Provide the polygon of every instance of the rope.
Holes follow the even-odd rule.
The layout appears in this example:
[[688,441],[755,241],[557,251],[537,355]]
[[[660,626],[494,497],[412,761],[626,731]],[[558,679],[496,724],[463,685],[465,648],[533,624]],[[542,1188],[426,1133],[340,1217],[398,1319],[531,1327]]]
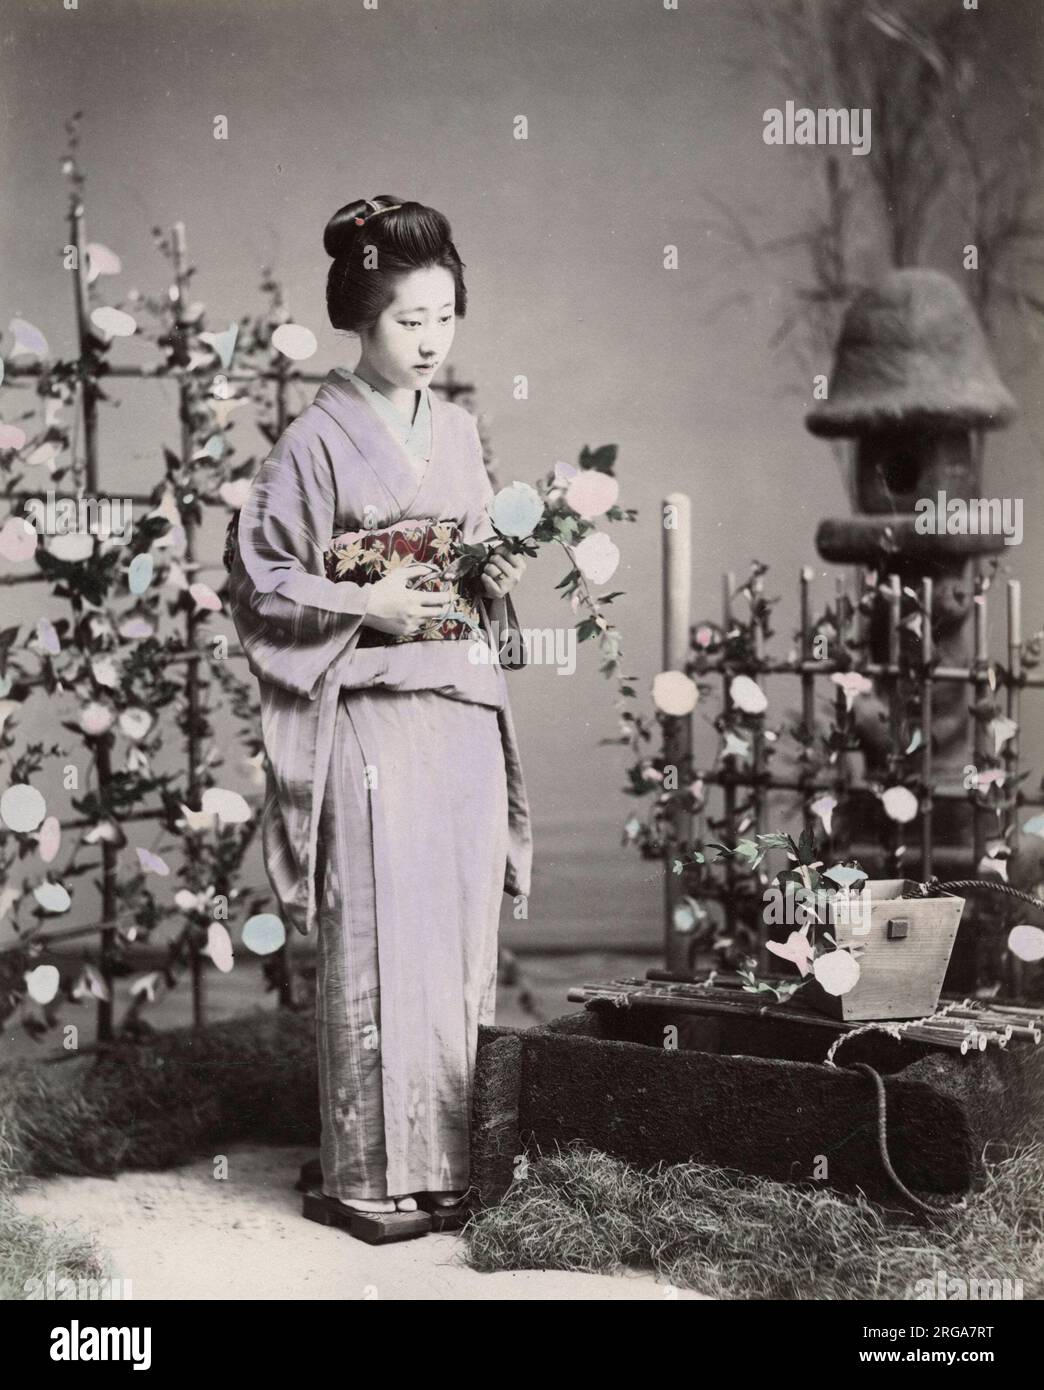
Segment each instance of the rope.
[[906,1028],[915,1028],[947,1015],[953,1010],[964,1005],[962,1000],[953,1000],[931,1014],[918,1019],[887,1021],[872,1021],[839,1035],[831,1045],[823,1060],[826,1065],[837,1066],[834,1060],[837,1050],[846,1042],[860,1035],[873,1031],[881,1031],[893,1037],[900,1042],[904,1041],[902,1030]]
[[936,878],[932,878],[918,885],[922,896],[935,896],[956,891],[987,890],[1007,895],[1028,903],[1039,911],[1044,912],[1044,901],[1011,885],[988,880],[953,880],[941,882]]
[[850,1064],[850,1069],[862,1071],[871,1077],[876,1090],[877,1100],[877,1132],[879,1153],[885,1170],[892,1183],[907,1202],[914,1208],[932,1218],[967,1208],[966,1199],[962,1197],[952,1203],[941,1197],[936,1204],[930,1204],[914,1193],[902,1182],[895,1170],[888,1150],[887,1127],[887,1104],[884,1082],[878,1072],[868,1064],[861,1062]]

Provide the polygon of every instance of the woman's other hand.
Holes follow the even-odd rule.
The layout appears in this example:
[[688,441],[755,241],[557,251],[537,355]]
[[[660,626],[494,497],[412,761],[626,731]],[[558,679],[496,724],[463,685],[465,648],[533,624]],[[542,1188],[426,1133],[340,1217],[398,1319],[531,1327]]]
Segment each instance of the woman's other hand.
[[443,593],[435,593],[409,588],[410,583],[429,577],[434,568],[417,562],[400,567],[372,585],[369,600],[363,622],[370,627],[395,636],[407,636],[417,632],[425,622],[443,617],[450,606],[449,597]]
[[503,597],[516,587],[526,569],[526,558],[520,554],[513,554],[503,547],[495,551],[482,570],[480,588],[487,598]]

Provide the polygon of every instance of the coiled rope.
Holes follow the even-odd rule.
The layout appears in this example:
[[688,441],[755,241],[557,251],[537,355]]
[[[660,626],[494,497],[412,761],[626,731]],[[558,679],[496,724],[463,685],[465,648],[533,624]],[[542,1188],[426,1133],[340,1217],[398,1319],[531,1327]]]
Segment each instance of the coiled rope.
[[[878,1072],[866,1062],[848,1063],[848,1069],[860,1071],[870,1076],[875,1087],[877,1103],[877,1134],[879,1154],[886,1174],[896,1189],[911,1207],[932,1219],[964,1209],[968,1206],[966,1198],[962,1197],[952,1202],[940,1197],[932,1204],[910,1190],[897,1174],[889,1154],[887,1126],[887,1103],[884,1081]],[[988,880],[940,880],[934,877],[917,885],[923,898],[951,893],[982,890],[1000,893],[1027,903],[1044,913],[1044,901],[1011,885]],[[828,1065],[836,1066],[833,1057],[841,1043],[865,1031],[880,1030],[900,1038],[899,1026],[873,1023],[837,1038],[825,1058]],[[937,1017],[955,1006],[950,1004],[932,1016]]]

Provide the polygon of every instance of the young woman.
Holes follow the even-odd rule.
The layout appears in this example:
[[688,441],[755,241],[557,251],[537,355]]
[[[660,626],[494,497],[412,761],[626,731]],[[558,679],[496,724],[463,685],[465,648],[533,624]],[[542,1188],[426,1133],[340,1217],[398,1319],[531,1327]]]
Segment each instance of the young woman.
[[371,1211],[415,1210],[418,1196],[452,1205],[468,1187],[469,1114],[478,1024],[493,1021],[500,893],[528,894],[531,847],[529,814],[498,645],[516,624],[511,598],[525,562],[498,551],[470,581],[454,577],[461,544],[494,537],[485,508],[492,496],[474,418],[429,389],[467,305],[462,266],[446,218],[432,208],[384,195],[342,207],[325,228],[328,311],[333,328],[358,335],[362,351],[355,369],[336,368],[270,451],[239,514],[228,589],[233,620],[259,687],[268,770],[262,837],[266,868],[286,918],[304,933],[317,929],[317,1014],[323,1193],[348,1207]]

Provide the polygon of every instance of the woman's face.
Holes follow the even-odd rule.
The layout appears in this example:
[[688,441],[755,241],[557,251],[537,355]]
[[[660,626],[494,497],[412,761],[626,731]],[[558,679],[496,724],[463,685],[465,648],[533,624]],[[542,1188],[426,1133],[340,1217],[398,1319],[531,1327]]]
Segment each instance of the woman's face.
[[390,384],[402,388],[414,389],[429,382],[448,354],[455,332],[455,285],[453,275],[443,266],[415,269],[396,278],[394,297],[371,328],[362,331],[360,335],[363,347],[362,360]]

